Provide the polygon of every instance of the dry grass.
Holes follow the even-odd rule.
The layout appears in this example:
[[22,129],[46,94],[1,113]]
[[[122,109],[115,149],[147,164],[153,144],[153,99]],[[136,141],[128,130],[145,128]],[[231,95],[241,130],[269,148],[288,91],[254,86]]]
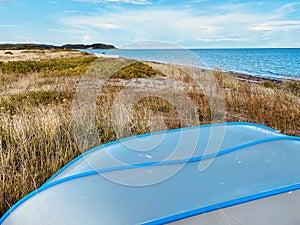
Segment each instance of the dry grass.
[[[217,71],[215,73],[217,77],[221,78],[221,82],[226,94],[227,116],[227,121],[242,121],[253,122],[266,125],[276,129],[286,134],[300,136],[300,107],[299,90],[296,91],[294,87],[300,84],[300,82],[295,81],[283,82],[279,84],[274,83],[273,87],[267,87],[263,84],[257,84],[249,82],[238,82],[234,80],[228,74]],[[228,79],[232,79],[228,83]]]
[[56,49],[51,49],[53,50],[47,49],[32,49],[28,50],[0,50],[0,61],[6,62],[17,61],[36,61],[61,58],[59,59],[66,58],[71,58],[90,55],[87,53],[82,52],[74,50]]
[[[1,84],[0,93],[0,215],[22,197],[38,187],[43,183],[61,167],[85,150],[79,148],[75,140],[73,131],[75,125],[72,119],[72,106],[77,85],[80,80],[79,73],[66,73],[70,69],[66,66],[58,67],[51,64],[55,69],[54,73],[37,63],[33,66],[40,65],[40,70],[26,71],[12,70],[2,70],[0,77]],[[134,92],[137,97],[145,93],[145,97],[135,101],[130,114],[125,118],[120,118],[118,126],[123,136],[180,127],[185,125],[180,117],[180,111],[168,99],[172,98],[182,102],[187,102],[176,93],[183,90],[192,101],[198,114],[198,123],[193,125],[224,121],[247,121],[264,124],[280,130],[286,134],[299,135],[300,120],[299,101],[299,83],[285,83],[273,85],[257,84],[239,81],[231,75],[218,71],[214,72],[225,96],[227,119],[215,115],[219,113],[211,111],[208,104],[209,100],[186,73],[171,66],[157,65],[153,71],[147,66],[137,64],[138,68],[130,69],[130,73],[142,73],[138,76],[143,78],[144,74],[157,75],[157,69],[163,72],[167,77],[182,83],[183,88],[170,88],[163,99],[158,97],[153,94],[163,90],[159,89],[152,91],[147,90],[130,89],[130,93]],[[99,143],[103,143],[117,139],[120,135],[111,122],[114,115],[113,104],[125,88],[119,77],[114,76],[114,81],[103,87],[97,98],[96,125]],[[81,65],[81,73],[88,68],[85,57],[62,62],[68,65]],[[140,80],[131,74],[136,85],[146,80]],[[123,78],[128,78],[126,70],[121,72]],[[76,72],[76,66],[70,67]],[[157,82],[164,78],[157,77]]]
[[35,189],[43,183],[52,174],[60,168],[75,156],[79,154],[74,141],[72,134],[71,120],[70,115],[65,115],[66,111],[65,107],[49,106],[41,106],[37,107],[24,107],[22,111],[13,116],[1,116],[0,121],[1,126],[0,129],[0,174],[1,178],[0,195],[1,201],[0,206],[2,214],[14,203],[29,192]]

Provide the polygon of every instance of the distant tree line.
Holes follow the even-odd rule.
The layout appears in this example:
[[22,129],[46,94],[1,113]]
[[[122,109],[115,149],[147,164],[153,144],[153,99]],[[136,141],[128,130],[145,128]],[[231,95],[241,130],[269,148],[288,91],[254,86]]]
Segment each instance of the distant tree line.
[[88,45],[80,44],[67,44],[60,46],[51,45],[43,44],[0,44],[0,50],[23,50],[34,49],[39,50],[58,49],[115,49],[115,46],[106,44],[99,43],[95,43],[95,44]]
[[96,43],[96,44],[87,45],[81,44],[68,44],[61,46],[61,48],[68,49],[115,49],[115,46],[111,45],[104,44],[100,43]]

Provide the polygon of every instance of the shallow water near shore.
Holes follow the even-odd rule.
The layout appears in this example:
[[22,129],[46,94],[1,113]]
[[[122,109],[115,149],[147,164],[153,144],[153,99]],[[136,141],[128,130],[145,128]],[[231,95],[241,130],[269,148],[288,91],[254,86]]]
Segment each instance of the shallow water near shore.
[[[249,75],[274,79],[293,79],[300,80],[300,48],[268,48],[262,49],[192,49],[190,50],[192,54],[187,55],[194,55],[200,58],[196,60],[199,67],[203,68],[212,69],[218,68],[224,71],[229,72],[240,73]],[[119,49],[115,50],[83,50],[93,53],[101,53],[117,55],[126,58],[132,58],[140,60],[153,61],[165,63],[169,63],[180,62],[182,58],[184,58],[187,51],[180,49]]]

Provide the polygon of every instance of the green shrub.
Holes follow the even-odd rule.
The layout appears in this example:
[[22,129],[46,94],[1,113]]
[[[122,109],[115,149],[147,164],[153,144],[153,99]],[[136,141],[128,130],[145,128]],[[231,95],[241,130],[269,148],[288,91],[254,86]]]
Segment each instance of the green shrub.
[[267,88],[274,88],[275,86],[275,84],[271,81],[264,81],[263,83],[262,81],[262,86],[266,87]]
[[13,61],[0,64],[0,69],[4,74],[17,73],[25,74],[34,73],[41,73],[45,76],[50,75],[56,75],[54,74],[60,75],[64,74],[65,75],[80,75],[85,72],[88,68],[96,59],[96,57],[91,56],[89,57],[66,58],[56,59],[46,59],[39,61]]
[[153,68],[146,64],[141,62],[137,62],[126,66],[112,76],[112,78],[119,78],[128,80],[134,78],[147,78],[157,76],[163,76],[165,75],[161,72],[157,70],[154,70]]

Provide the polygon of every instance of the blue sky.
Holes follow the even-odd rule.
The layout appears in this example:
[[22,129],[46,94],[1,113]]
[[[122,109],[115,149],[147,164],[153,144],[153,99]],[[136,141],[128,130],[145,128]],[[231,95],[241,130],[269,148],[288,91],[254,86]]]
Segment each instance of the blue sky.
[[239,0],[191,0],[183,1],[175,0],[171,1],[163,0],[29,0],[0,0],[0,43],[32,42],[53,44],[78,43],[93,43],[97,42],[114,44],[119,47],[130,43],[144,41],[163,41],[184,47],[213,48],[280,47],[300,47],[300,1],[278,0],[255,1]]

